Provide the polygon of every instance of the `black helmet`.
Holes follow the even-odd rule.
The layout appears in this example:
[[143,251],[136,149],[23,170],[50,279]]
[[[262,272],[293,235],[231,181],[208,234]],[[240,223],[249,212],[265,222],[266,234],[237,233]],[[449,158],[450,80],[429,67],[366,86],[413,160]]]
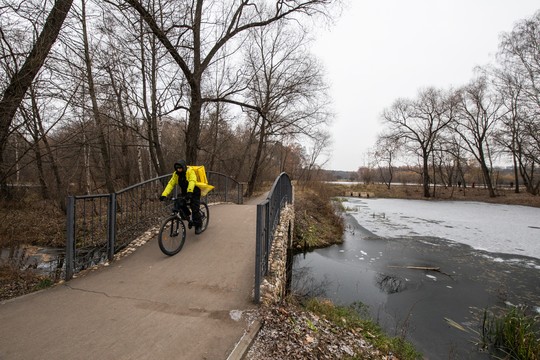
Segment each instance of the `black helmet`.
[[180,168],[182,168],[184,172],[185,171],[187,167],[186,165],[186,161],[184,160],[180,160],[176,162],[175,161],[174,167],[175,171]]

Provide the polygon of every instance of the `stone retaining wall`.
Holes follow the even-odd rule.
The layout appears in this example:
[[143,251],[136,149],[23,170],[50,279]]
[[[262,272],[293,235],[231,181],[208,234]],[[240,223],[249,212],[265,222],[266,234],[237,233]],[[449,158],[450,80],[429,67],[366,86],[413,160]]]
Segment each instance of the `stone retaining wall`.
[[261,304],[268,305],[277,303],[286,295],[287,277],[287,251],[292,245],[292,241],[294,226],[294,204],[287,204],[281,211],[280,220],[275,233],[269,258],[268,273],[264,278],[261,284],[260,290]]

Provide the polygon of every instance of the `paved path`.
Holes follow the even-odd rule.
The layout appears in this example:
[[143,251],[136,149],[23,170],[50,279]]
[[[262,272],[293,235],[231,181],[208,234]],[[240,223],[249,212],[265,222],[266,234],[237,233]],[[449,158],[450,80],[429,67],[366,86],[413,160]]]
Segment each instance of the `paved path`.
[[[152,239],[132,254],[105,267],[49,289],[8,301],[0,304],[0,359],[71,359],[227,359],[247,329],[246,313],[256,308],[252,301],[254,277],[256,202],[252,201],[247,205],[220,204],[210,207],[210,226],[203,234],[196,236],[192,230],[188,231],[186,242],[181,252],[171,258],[160,252],[156,238]],[[239,319],[240,312],[245,315]]]

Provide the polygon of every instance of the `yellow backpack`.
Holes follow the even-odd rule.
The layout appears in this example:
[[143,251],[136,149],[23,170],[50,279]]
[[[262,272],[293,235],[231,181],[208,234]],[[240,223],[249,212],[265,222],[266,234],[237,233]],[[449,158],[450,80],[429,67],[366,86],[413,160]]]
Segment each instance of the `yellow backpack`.
[[194,170],[197,176],[197,182],[208,184],[208,179],[207,181],[206,173],[204,165],[196,166],[198,165],[188,165],[188,167]]
[[206,196],[213,188],[214,190],[214,186],[208,184],[208,182],[204,165],[188,165],[189,168],[193,169],[197,177],[197,184],[196,184],[201,190],[201,194],[202,196]]

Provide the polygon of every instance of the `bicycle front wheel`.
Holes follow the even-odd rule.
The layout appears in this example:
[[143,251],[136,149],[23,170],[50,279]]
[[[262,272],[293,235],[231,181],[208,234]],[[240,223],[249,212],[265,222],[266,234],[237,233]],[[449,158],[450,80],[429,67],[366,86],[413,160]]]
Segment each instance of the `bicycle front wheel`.
[[184,244],[186,236],[186,231],[184,223],[180,220],[178,216],[174,215],[165,220],[162,224],[159,233],[158,240],[159,246],[162,252],[168,256],[172,256],[178,253],[182,248]]

